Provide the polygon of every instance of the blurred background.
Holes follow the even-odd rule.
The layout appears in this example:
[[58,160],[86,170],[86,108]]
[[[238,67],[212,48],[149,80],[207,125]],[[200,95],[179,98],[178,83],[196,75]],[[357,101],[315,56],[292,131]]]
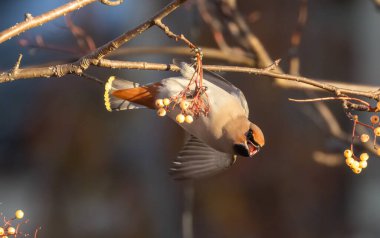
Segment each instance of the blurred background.
[[[214,177],[189,183],[173,181],[167,172],[171,162],[184,143],[185,133],[169,118],[158,118],[154,111],[144,110],[108,113],[103,106],[103,87],[93,82],[72,75],[61,78],[20,80],[0,85],[0,211],[10,217],[16,209],[23,209],[31,221],[22,229],[32,233],[37,226],[43,226],[38,237],[182,237],[182,216],[186,202],[185,189],[193,191],[193,237],[225,238],[236,237],[293,237],[380,237],[380,201],[380,159],[372,154],[367,170],[356,176],[344,163],[343,151],[350,144],[333,138],[328,131],[325,123],[310,105],[290,103],[288,97],[306,97],[302,92],[275,87],[272,80],[241,74],[222,75],[243,90],[251,110],[250,118],[263,128],[267,144],[254,160],[241,158],[231,169]],[[378,84],[380,72],[378,57],[380,53],[380,14],[371,0],[309,0],[309,19],[303,33],[303,40],[300,46],[301,74],[308,77],[366,84]],[[5,71],[13,67],[20,52],[24,55],[21,67],[72,61],[83,55],[64,20],[60,18],[41,27],[36,28],[0,45],[0,70]],[[299,4],[297,0],[237,0],[238,8],[247,21],[274,59],[283,58],[282,66],[286,69],[290,45],[290,37],[296,27]],[[94,39],[96,46],[100,46],[145,20],[170,1],[129,0],[116,7],[109,7],[96,2],[70,15],[72,21]],[[200,47],[216,47],[211,31],[199,15],[196,2],[190,1],[163,21],[175,32],[184,34]],[[0,4],[1,31],[23,20],[23,15],[28,12],[35,16],[68,2],[63,0],[14,1],[2,0]],[[154,82],[177,73],[124,70],[110,70],[95,68],[90,73],[103,80],[114,74],[141,83]],[[153,28],[129,43],[125,47],[148,46],[184,46],[169,39],[159,29]],[[117,57],[127,60],[170,63],[174,57],[189,61],[189,57],[155,54],[135,54]],[[352,126],[339,104],[333,101],[329,105],[342,128],[349,133]],[[330,155],[333,162],[318,162],[313,155],[317,151]],[[45,47],[31,47],[37,36],[43,40]],[[222,60],[208,60],[206,54],[204,64],[229,64]]]

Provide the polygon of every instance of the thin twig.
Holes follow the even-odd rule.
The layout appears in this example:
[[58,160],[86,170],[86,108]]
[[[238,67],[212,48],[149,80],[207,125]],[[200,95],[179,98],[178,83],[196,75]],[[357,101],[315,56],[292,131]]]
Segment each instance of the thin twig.
[[83,78],[91,80],[99,84],[103,85],[104,83],[104,82],[94,76],[84,73],[83,72],[81,76],[83,77]]
[[18,59],[16,63],[11,72],[12,75],[16,75],[17,74],[20,67],[21,61],[23,56],[24,55],[20,54]]
[[172,32],[169,27],[162,23],[161,19],[156,19],[154,22],[156,26],[157,26],[162,30],[163,30],[166,35],[171,38],[175,40],[176,41],[180,40],[184,42],[189,48],[195,50],[197,47],[191,42],[182,34],[178,35]]
[[24,21],[17,24],[1,32],[0,33],[0,44],[26,31],[31,29],[42,25],[52,20],[64,15],[68,13],[79,9],[87,5],[97,1],[98,0],[75,0],[45,13],[38,16],[30,17],[26,17]]
[[350,100],[359,102],[369,107],[370,105],[369,103],[363,100],[357,98],[347,97],[323,97],[325,98],[321,98],[303,99],[295,99],[291,98],[287,99],[290,101],[297,102],[318,102],[322,101],[337,100]]

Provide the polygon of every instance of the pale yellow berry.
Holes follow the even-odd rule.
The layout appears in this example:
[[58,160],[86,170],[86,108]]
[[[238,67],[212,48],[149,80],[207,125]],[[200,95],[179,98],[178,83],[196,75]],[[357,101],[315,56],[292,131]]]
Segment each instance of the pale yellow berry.
[[163,108],[159,108],[157,111],[157,115],[161,117],[165,116],[166,114],[166,110]]
[[356,121],[360,120],[358,119],[358,115],[353,115],[353,119]]
[[191,104],[187,101],[181,101],[180,105],[181,109],[186,110],[190,105]]
[[164,98],[163,100],[163,104],[166,106],[170,105],[171,102],[169,98]]
[[18,219],[22,219],[24,216],[24,212],[21,210],[17,210],[15,213],[15,217]]
[[366,143],[364,142],[368,142],[369,138],[370,138],[368,134],[362,134],[360,137],[361,142]]
[[14,227],[8,227],[7,232],[8,234],[13,235],[17,232],[16,231]]
[[3,233],[5,233],[3,228],[1,226],[0,228],[0,236],[3,235],[5,234]]
[[360,160],[363,161],[365,161],[369,159],[369,155],[366,153],[362,153],[360,156]]
[[367,167],[368,165],[367,161],[360,161],[359,163],[359,167],[363,169]]
[[359,161],[355,160],[352,162],[351,169],[354,168],[358,168],[359,166]]
[[179,123],[183,123],[185,120],[185,116],[184,115],[180,113],[180,115],[179,113],[176,117],[176,121]]
[[380,136],[380,127],[378,127],[374,129],[374,132],[376,136]]
[[155,102],[155,104],[157,108],[161,108],[164,107],[164,104],[162,99],[157,99]]
[[187,115],[185,118],[185,121],[190,124],[191,123],[193,122],[193,117],[191,115]]
[[352,171],[356,174],[360,174],[362,170],[361,168],[357,167],[358,168],[353,168]]
[[348,149],[344,151],[344,155],[347,159],[348,158],[352,156],[352,151]]
[[8,238],[8,236],[2,236],[2,238]]
[[375,115],[374,115],[370,117],[370,120],[372,124],[375,124],[379,122],[379,116]]
[[376,151],[377,155],[380,156],[380,149],[379,147]]
[[351,157],[350,157],[346,159],[346,163],[350,168],[355,160]]

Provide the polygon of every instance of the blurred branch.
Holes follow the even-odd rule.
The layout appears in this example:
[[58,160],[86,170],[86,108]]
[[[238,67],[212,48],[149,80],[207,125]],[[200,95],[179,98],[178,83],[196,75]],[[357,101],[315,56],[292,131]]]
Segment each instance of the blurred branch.
[[373,0],[373,3],[378,7],[380,7],[380,0]]
[[[208,5],[213,4],[215,11],[218,11],[219,14],[210,14],[214,16],[220,15],[222,19],[225,23],[220,25],[226,26],[231,35],[235,38],[236,41],[240,43],[243,47],[252,52],[256,55],[257,61],[259,67],[265,67],[274,63],[264,46],[259,39],[250,29],[244,18],[240,13],[237,8],[236,0],[223,0],[219,1],[215,0],[208,1],[200,0],[205,2]],[[284,73],[278,66],[274,71],[278,73]],[[202,11],[206,11],[203,8]]]
[[191,182],[187,182],[184,186],[184,195],[183,193],[184,206],[182,214],[182,238],[192,238],[194,237],[193,232],[193,216],[194,190],[194,186],[192,182],[190,181]]
[[[127,48],[121,48],[118,50],[113,52],[109,56],[131,55],[146,54],[168,54],[186,56],[192,56],[195,54],[190,51],[188,47],[129,47]],[[204,54],[204,58],[222,60],[226,62],[238,64],[242,64],[252,66],[255,61],[243,52],[234,52],[227,53],[221,50],[207,47],[202,47],[202,51]]]
[[[68,13],[79,9],[87,5],[97,1],[98,0],[75,0],[45,13],[38,16],[33,17],[30,13],[25,14],[25,20],[1,32],[0,33],[0,44],[26,31],[36,27],[40,26],[61,16],[68,14]],[[102,0],[101,2],[105,4],[105,2],[112,2],[110,1]],[[110,3],[106,5],[111,5]],[[119,1],[114,1],[117,2]]]
[[289,66],[289,73],[295,75],[299,75],[300,73],[300,66],[299,51],[299,47],[301,43],[302,37],[303,32],[306,25],[308,14],[308,0],[300,0],[299,12],[298,15],[297,24],[296,28],[291,37],[291,46],[289,50],[290,59]]

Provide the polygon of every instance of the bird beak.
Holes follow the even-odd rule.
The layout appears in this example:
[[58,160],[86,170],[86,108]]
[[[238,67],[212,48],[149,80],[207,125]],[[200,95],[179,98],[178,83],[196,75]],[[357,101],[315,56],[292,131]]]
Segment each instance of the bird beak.
[[246,157],[254,158],[252,157],[260,150],[260,146],[255,145],[251,142],[250,141],[246,141],[243,143],[235,144],[234,147],[235,152],[239,155]]

